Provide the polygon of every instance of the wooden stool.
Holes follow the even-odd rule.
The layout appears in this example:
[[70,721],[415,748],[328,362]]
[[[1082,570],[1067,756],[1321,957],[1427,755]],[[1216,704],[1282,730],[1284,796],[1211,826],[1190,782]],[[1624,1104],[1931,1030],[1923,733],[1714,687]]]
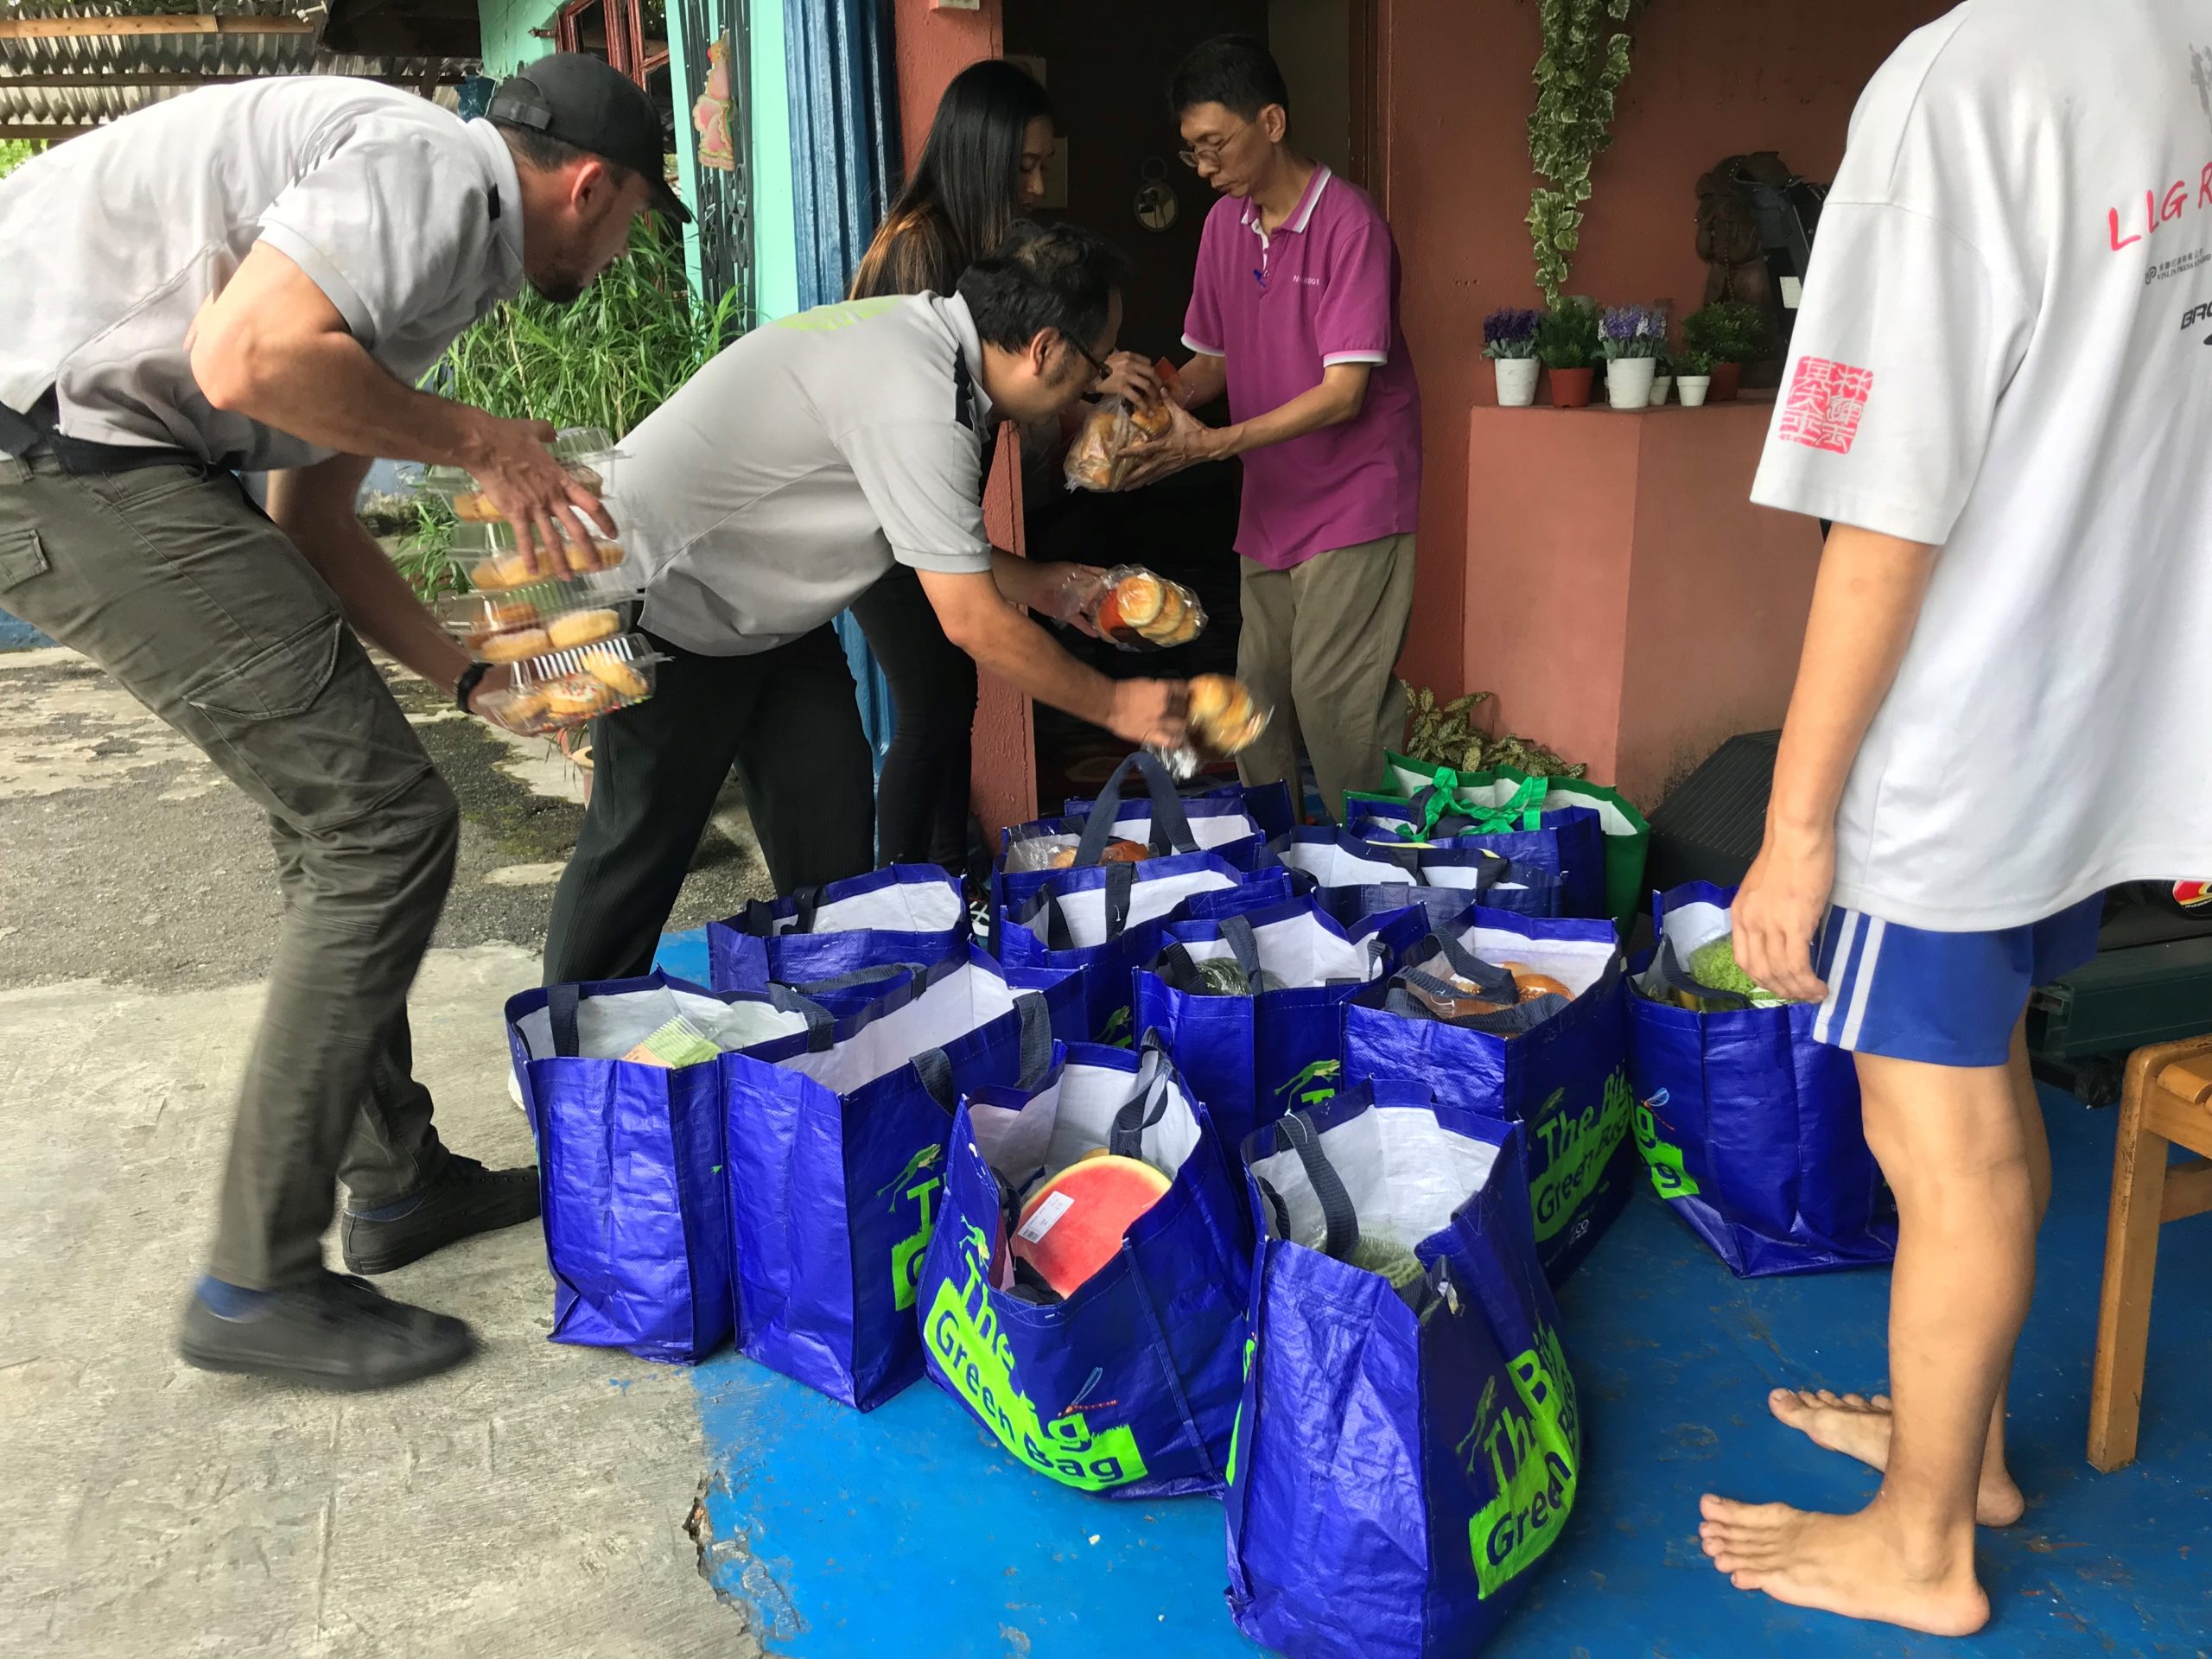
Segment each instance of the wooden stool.
[[[2135,1459],[2159,1225],[2212,1211],[2212,1037],[2140,1048],[2130,1057],[2126,1071],[2113,1173],[2090,1411],[2088,1461],[2101,1472],[2119,1469]],[[2199,1155],[2169,1168],[2170,1142]]]

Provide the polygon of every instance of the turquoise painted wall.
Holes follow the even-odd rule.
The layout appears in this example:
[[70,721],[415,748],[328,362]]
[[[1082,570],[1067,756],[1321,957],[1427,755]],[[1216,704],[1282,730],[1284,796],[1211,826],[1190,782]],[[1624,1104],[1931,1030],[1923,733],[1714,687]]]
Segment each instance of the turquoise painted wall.
[[794,191],[783,0],[750,0],[749,77],[752,102],[754,291],[760,321],[787,315],[798,309]]
[[557,0],[480,0],[479,9],[485,73],[498,78],[512,73],[524,64],[545,55],[554,48],[550,36],[538,38],[530,31],[541,28],[550,30],[560,7]]

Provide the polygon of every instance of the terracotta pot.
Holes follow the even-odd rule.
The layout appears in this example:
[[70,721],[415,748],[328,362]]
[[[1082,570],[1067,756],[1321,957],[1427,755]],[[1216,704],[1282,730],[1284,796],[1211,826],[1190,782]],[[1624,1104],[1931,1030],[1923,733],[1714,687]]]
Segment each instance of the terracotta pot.
[[1528,407],[1534,402],[1540,365],[1535,359],[1493,359],[1497,401],[1501,407]]
[[1567,369],[1554,368],[1549,371],[1552,403],[1555,408],[1587,408],[1592,399],[1595,372],[1594,368]]
[[1713,402],[1734,401],[1738,395],[1741,372],[1739,365],[1733,363],[1717,363],[1713,365],[1709,397]]

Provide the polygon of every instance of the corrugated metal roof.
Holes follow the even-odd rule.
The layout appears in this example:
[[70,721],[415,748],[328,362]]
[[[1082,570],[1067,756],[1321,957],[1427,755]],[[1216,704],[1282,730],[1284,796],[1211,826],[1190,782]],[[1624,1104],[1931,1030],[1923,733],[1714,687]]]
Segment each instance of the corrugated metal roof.
[[[86,128],[218,79],[302,73],[365,75],[418,86],[429,79],[437,86],[437,102],[453,108],[452,82],[474,66],[460,60],[357,56],[325,52],[311,32],[278,35],[226,33],[0,39],[0,139],[12,129]],[[176,6],[57,3],[55,0],[0,0],[0,18],[138,16],[168,14],[289,17],[319,22],[322,10],[276,0],[225,0],[223,4]],[[110,84],[53,86],[58,79],[79,76]],[[169,84],[118,85],[142,77]],[[29,79],[46,85],[10,85]]]

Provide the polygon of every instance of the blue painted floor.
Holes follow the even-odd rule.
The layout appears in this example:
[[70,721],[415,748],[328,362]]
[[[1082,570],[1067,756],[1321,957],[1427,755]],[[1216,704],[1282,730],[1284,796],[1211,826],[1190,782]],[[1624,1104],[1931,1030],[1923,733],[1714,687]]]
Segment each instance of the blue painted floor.
[[[1700,1492],[1853,1508],[1873,1490],[1875,1477],[1772,1422],[1764,1396],[1778,1383],[1872,1390],[1882,1383],[1885,1273],[1746,1283],[1734,1280],[1646,1192],[1564,1290],[1561,1313],[1590,1434],[1576,1516],[1506,1633],[1486,1651],[1503,1659],[1751,1659],[1751,1656],[2185,1656],[2212,1655],[2212,1217],[2164,1229],[2139,1464],[2115,1476],[2097,1476],[2085,1462],[2086,1409],[2114,1116],[2047,1095],[2057,1173],[2038,1287],[2012,1391],[2014,1466],[2032,1505],[2018,1528],[1984,1535],[1983,1572],[1997,1615],[1982,1636],[1950,1643],[1806,1613],[1732,1591],[1700,1554],[1694,1532]],[[1083,1497],[1037,1479],[927,1382],[864,1416],[728,1354],[696,1371],[705,1438],[719,1478],[709,1500],[716,1536],[746,1541],[721,1586],[755,1611],[770,1651],[813,1659],[875,1655],[1079,1659],[1146,1649],[1193,1659],[1259,1652],[1231,1627],[1223,1603],[1223,1523],[1211,1500],[1135,1505]],[[670,971],[704,979],[704,945],[696,935],[671,938],[662,960]]]

